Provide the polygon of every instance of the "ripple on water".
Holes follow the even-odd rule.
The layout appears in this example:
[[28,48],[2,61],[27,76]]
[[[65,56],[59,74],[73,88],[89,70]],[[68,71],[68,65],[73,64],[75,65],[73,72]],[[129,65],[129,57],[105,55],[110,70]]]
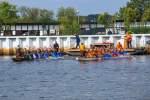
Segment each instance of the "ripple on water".
[[98,62],[80,62],[72,60],[48,60],[28,62],[14,63],[10,58],[6,58],[0,57],[0,100],[150,100],[150,69],[149,64],[150,56],[141,56],[130,59],[125,59],[109,60]]

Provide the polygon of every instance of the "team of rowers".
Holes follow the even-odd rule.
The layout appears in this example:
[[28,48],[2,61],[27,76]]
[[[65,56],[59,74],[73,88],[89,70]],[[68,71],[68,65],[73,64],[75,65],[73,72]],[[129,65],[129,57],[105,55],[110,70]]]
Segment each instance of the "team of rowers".
[[[60,57],[64,56],[64,54],[63,50],[60,50],[59,47],[58,43],[56,41],[53,47],[54,48],[39,48],[37,49],[33,48],[29,48],[28,50],[24,48],[25,49],[18,47],[16,55],[16,57],[22,57],[28,60],[35,59],[47,58],[52,57]],[[80,51],[82,57],[88,58],[92,58],[107,57],[117,57],[117,56],[126,54],[126,52],[124,52],[124,50],[120,42],[118,42],[118,45],[117,43],[116,48],[112,47],[108,47],[104,45],[105,46],[97,47],[94,46],[89,49],[86,49],[85,45],[83,44],[85,43],[81,43],[79,47]]]
[[104,46],[98,47],[91,47],[90,49],[86,49],[84,44],[82,42],[79,47],[80,48],[80,52],[82,57],[91,58],[93,58],[97,57],[95,58],[100,57],[118,57],[116,56],[127,54],[127,52],[125,52],[120,42],[119,41],[116,47],[117,48]]
[[17,53],[16,56],[17,57],[22,57],[26,59],[26,60],[39,59],[46,59],[50,57],[61,57],[65,54],[63,52],[59,51],[59,52],[53,49],[47,48],[43,49],[41,48],[37,49],[31,48],[30,49],[26,50],[28,49],[23,49],[20,51],[19,52],[21,53]]
[[64,53],[60,48],[59,50],[59,46],[57,42],[55,43],[53,48],[37,48],[39,49],[34,48],[30,48],[28,49],[24,48],[20,48],[20,46],[18,46],[16,53],[16,58],[21,58],[21,57],[27,60],[38,59],[46,59],[50,57],[61,57],[65,54]]

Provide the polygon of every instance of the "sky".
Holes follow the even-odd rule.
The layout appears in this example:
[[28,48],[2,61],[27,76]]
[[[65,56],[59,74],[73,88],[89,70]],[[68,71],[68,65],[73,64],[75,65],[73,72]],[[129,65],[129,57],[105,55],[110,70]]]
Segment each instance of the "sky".
[[35,7],[42,8],[43,8],[54,11],[55,15],[57,11],[61,6],[66,7],[72,7],[76,8],[79,12],[79,16],[80,15],[97,14],[105,12],[107,12],[111,14],[113,14],[119,10],[119,8],[125,6],[128,0],[6,0],[9,1],[13,4],[15,4],[19,6]]

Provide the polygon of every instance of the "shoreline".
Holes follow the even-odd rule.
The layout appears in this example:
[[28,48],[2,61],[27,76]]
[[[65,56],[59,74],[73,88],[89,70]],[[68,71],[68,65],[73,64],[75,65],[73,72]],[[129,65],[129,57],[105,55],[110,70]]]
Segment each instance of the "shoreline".
[[[143,48],[145,49],[139,48],[136,48],[132,49],[127,49],[123,50],[126,51],[131,55],[150,55],[150,48]],[[0,56],[15,56],[16,54],[16,48],[10,48],[12,49],[5,48],[1,49],[0,47]],[[73,54],[75,53],[79,54],[77,53],[80,53],[80,50],[78,49],[70,49],[72,48],[68,49],[64,48],[66,49],[63,48],[60,48],[60,50],[64,50],[62,52],[70,54],[69,53],[71,54],[72,52]],[[42,49],[44,49],[43,47]]]

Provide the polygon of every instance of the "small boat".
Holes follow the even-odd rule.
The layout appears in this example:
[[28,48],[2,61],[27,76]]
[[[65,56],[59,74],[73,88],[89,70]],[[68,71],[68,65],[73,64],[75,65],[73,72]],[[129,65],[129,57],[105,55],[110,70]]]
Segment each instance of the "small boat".
[[20,62],[25,60],[24,57],[13,57],[12,60],[16,62]]
[[116,59],[128,59],[133,57],[129,55],[123,55],[121,56],[113,57],[109,57],[95,58],[89,58],[81,57],[77,57],[76,60],[81,61],[93,61],[106,60],[113,59],[111,60]]
[[121,59],[132,58],[132,56],[128,55],[124,55],[116,57],[111,57],[114,59]]
[[47,58],[51,60],[63,59],[65,58],[63,57],[54,57],[51,56]]
[[120,55],[122,56],[110,57],[103,57],[104,60],[115,59],[128,59],[133,57],[129,55]]
[[53,57],[51,56],[47,58],[34,59],[29,59],[22,57],[14,57],[11,59],[15,62],[27,61],[40,60],[46,60],[44,59],[53,60],[64,59],[64,57]]
[[102,59],[100,58],[89,58],[81,57],[77,57],[76,60],[81,61],[97,61]]
[[81,56],[80,50],[78,49],[73,49],[69,50],[65,53],[68,54],[70,56]]

